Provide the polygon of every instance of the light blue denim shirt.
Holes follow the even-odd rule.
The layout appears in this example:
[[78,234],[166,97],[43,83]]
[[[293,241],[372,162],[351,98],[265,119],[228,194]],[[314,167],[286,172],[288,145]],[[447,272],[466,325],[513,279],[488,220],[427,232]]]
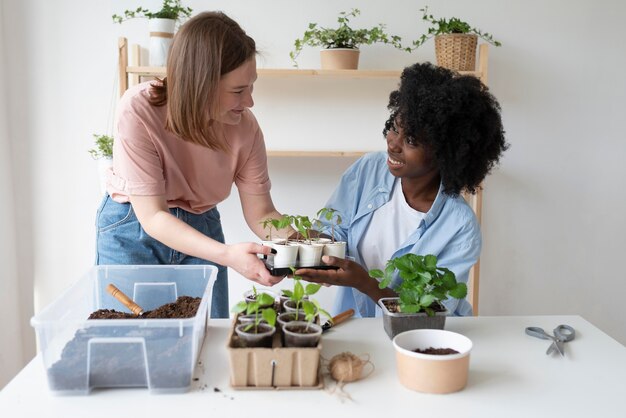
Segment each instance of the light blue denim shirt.
[[[448,268],[454,272],[459,282],[467,283],[470,269],[478,259],[482,245],[480,227],[473,211],[461,196],[452,197],[443,193],[441,187],[431,208],[426,214],[416,230],[412,232],[402,248],[397,248],[392,257],[397,257],[409,252],[420,255],[433,254],[438,257],[438,265]],[[343,175],[341,181],[325,206],[337,210],[342,218],[342,222],[335,230],[335,238],[347,241],[347,253],[359,263],[363,263],[357,247],[375,211],[390,200],[395,177],[389,172],[386,161],[388,155],[384,152],[367,154],[354,163]],[[367,317],[380,316],[381,312],[374,301],[356,289],[347,287],[339,287],[333,312],[338,313],[351,308],[355,309],[356,316]],[[465,300],[449,299],[443,302],[453,316],[472,316],[472,306]],[[401,279],[396,276],[390,287],[395,287]]]

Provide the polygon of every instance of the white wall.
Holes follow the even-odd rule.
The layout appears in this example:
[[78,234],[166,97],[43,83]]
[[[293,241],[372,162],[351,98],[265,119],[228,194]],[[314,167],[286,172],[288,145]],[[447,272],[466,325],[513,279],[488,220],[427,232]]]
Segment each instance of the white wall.
[[[505,46],[491,49],[489,86],[501,103],[508,140],[512,145],[498,169],[487,179],[484,200],[484,247],[481,266],[480,314],[487,315],[545,314],[580,314],[621,342],[626,344],[626,320],[620,303],[626,287],[619,263],[625,246],[626,180],[626,145],[620,122],[626,112],[624,101],[626,57],[618,44],[626,4],[619,1],[542,1],[453,0],[428,2],[435,16],[458,16],[495,35]],[[3,199],[3,204],[15,204],[19,237],[16,243],[23,325],[26,329],[31,312],[30,285],[34,283],[35,311],[50,302],[94,263],[94,215],[100,199],[95,162],[88,155],[93,133],[103,133],[109,125],[118,35],[147,46],[146,20],[137,20],[118,25],[111,24],[110,15],[141,4],[150,7],[161,0],[128,1],[34,0],[1,0],[3,7],[3,36],[8,92],[7,126],[12,142],[14,202]],[[349,99],[339,99],[340,82],[325,80],[303,82],[262,80],[257,84],[255,108],[269,147],[279,148],[321,137],[324,146],[352,149],[384,149],[380,133],[385,116],[386,95],[394,86],[380,81],[349,82],[346,89]],[[414,40],[424,29],[418,10],[427,2],[407,0],[315,1],[187,0],[193,10],[220,9],[232,16],[253,36],[264,53],[259,66],[288,68],[291,45],[311,21],[333,25],[338,11],[360,7],[363,27],[386,21],[389,31]],[[311,215],[323,204],[351,159],[270,159],[274,201],[281,211]],[[416,61],[435,60],[432,40],[410,56],[382,45],[362,48],[361,69],[397,69]],[[229,241],[254,239],[244,226],[236,193],[220,207]],[[249,283],[233,274],[231,278],[231,303],[248,287]],[[302,53],[301,68],[318,68],[317,52],[309,48]],[[29,331],[26,353],[32,355],[33,336]],[[322,302],[332,299],[332,289],[323,289]]]

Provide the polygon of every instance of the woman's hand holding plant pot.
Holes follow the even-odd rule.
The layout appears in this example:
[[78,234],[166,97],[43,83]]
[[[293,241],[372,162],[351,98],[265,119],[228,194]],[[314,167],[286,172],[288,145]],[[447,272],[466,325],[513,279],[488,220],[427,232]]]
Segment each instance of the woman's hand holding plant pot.
[[280,282],[284,277],[272,276],[263,263],[257,256],[257,254],[268,255],[272,252],[272,248],[254,243],[239,243],[226,246],[225,261],[221,264],[229,266],[245,277],[250,280],[266,286],[272,286]]
[[397,296],[393,290],[388,288],[384,289],[379,289],[377,280],[371,277],[368,272],[359,264],[351,260],[339,258],[331,256],[323,256],[322,260],[325,264],[338,267],[338,270],[323,270],[304,268],[296,270],[295,274],[300,276],[306,281],[328,285],[352,287],[369,296],[372,300],[376,301],[383,297],[392,297]]

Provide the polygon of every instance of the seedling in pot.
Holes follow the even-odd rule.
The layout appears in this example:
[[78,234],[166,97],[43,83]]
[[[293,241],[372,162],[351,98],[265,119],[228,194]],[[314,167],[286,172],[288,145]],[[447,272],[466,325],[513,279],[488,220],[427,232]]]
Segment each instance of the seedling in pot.
[[293,217],[289,215],[283,215],[280,219],[271,218],[267,218],[260,222],[264,229],[268,230],[268,235],[265,237],[272,241],[272,230],[280,231],[279,230],[288,228],[293,222]]
[[276,313],[273,308],[274,298],[270,295],[266,293],[259,293],[254,301],[241,301],[234,306],[231,310],[231,312],[240,314],[244,312],[248,315],[254,315],[254,322],[249,324],[244,328],[244,331],[248,332],[254,327],[254,333],[258,333],[258,325],[264,319],[271,327],[275,327],[276,317]]
[[324,207],[318,211],[316,216],[320,219],[326,219],[330,224],[331,239],[334,244],[335,242],[335,228],[337,227],[342,223],[342,219],[337,210],[332,208],[328,208]]
[[291,268],[294,283],[293,290],[283,290],[283,292],[295,306],[294,318],[300,310],[304,313],[306,322],[310,324],[314,321],[318,313],[320,313],[329,318],[332,318],[326,310],[322,309],[318,301],[315,300],[309,297],[318,292],[322,285],[315,283],[309,283],[304,286],[301,282],[302,278],[295,274],[295,269]]
[[467,295],[467,287],[465,283],[457,283],[455,275],[452,271],[446,268],[437,266],[437,257],[433,255],[417,255],[410,253],[393,258],[388,261],[384,272],[377,269],[369,271],[370,276],[380,280],[379,288],[383,289],[389,287],[396,272],[397,272],[402,280],[394,290],[399,294],[399,310],[403,313],[412,313],[425,312],[432,317],[435,313],[434,307],[441,306],[441,302],[450,297],[461,299]]

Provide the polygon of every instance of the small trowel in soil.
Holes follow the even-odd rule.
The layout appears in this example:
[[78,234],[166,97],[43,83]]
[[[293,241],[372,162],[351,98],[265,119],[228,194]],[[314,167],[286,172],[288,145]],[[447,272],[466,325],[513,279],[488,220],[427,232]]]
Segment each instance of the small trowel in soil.
[[107,285],[107,291],[114,297],[128,308],[131,312],[137,316],[143,316],[144,312],[143,308],[137,304],[125,294],[115,286],[112,284]]

